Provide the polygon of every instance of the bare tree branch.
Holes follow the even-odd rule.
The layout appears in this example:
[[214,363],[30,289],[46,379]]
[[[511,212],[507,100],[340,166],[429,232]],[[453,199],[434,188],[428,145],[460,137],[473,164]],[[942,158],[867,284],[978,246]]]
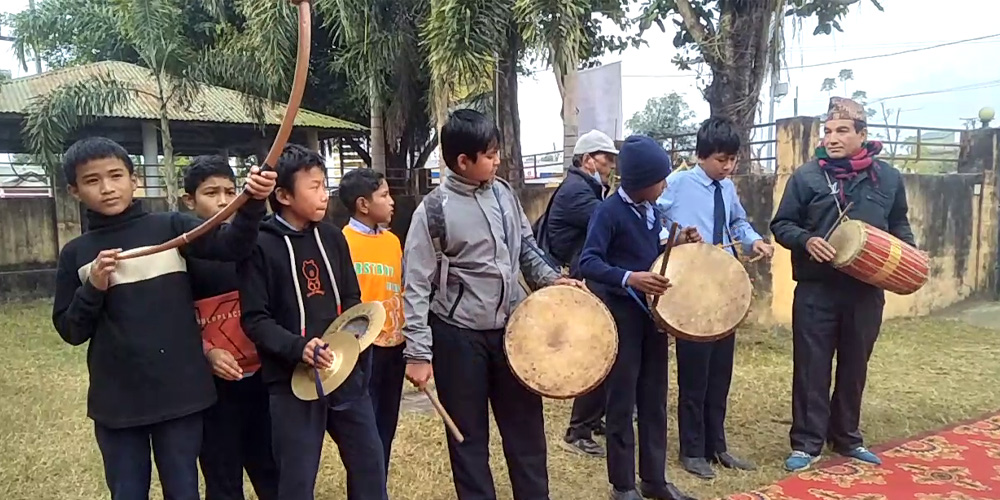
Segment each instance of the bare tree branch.
[[701,22],[699,17],[688,0],[676,0],[676,8],[683,21],[685,26],[697,45],[701,48],[702,55],[707,63],[712,66],[720,65],[722,60],[712,36]]

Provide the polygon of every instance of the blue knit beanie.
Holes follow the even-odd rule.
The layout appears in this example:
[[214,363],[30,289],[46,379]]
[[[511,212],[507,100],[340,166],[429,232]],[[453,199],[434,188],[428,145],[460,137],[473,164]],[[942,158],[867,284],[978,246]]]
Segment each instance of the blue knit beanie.
[[625,140],[620,150],[617,162],[621,187],[627,192],[635,192],[653,185],[663,180],[670,174],[672,169],[670,157],[662,146],[649,137],[642,135],[632,135]]

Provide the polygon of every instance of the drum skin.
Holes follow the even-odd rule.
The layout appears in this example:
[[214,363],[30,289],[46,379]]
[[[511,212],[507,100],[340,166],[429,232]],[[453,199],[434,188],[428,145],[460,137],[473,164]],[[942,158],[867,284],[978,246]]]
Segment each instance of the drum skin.
[[[718,340],[732,334],[734,330],[748,315],[752,298],[753,289],[749,276],[742,263],[728,250],[705,243],[680,244],[672,248],[665,274],[672,286],[661,296],[652,312],[659,327],[675,337],[698,342],[708,342]],[[662,254],[654,263],[649,271],[659,274],[663,258]],[[654,304],[651,297],[649,303]]]
[[587,393],[596,388],[607,377],[617,356],[618,344],[618,333],[611,313],[600,299],[588,291],[567,285],[554,285],[535,291],[515,309],[507,324],[504,340],[504,347],[509,366],[517,379],[531,391],[541,396],[554,399],[568,399]]
[[847,220],[835,229],[830,236],[829,242],[836,250],[836,255],[830,265],[863,282],[900,295],[912,294],[921,288],[929,279],[929,262],[925,255],[896,237],[864,222],[855,220]]

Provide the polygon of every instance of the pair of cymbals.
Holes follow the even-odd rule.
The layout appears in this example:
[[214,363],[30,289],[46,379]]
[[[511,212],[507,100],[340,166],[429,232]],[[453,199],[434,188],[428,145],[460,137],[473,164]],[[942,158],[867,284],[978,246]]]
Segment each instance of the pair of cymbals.
[[386,321],[386,311],[381,302],[369,302],[356,305],[343,313],[327,328],[322,337],[327,349],[333,354],[334,361],[328,369],[322,369],[301,363],[295,368],[291,380],[291,388],[294,395],[302,400],[308,401],[317,400],[320,396],[318,392],[321,386],[324,396],[330,394],[346,381],[355,368],[361,352],[369,347],[382,330]]

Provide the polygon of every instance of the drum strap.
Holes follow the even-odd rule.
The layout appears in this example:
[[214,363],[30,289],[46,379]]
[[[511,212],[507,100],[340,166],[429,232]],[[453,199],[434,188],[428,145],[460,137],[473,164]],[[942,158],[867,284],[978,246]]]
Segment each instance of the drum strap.
[[647,314],[651,318],[649,319],[654,319],[653,315],[646,302],[641,299],[637,293],[630,285],[626,287],[627,292]]

